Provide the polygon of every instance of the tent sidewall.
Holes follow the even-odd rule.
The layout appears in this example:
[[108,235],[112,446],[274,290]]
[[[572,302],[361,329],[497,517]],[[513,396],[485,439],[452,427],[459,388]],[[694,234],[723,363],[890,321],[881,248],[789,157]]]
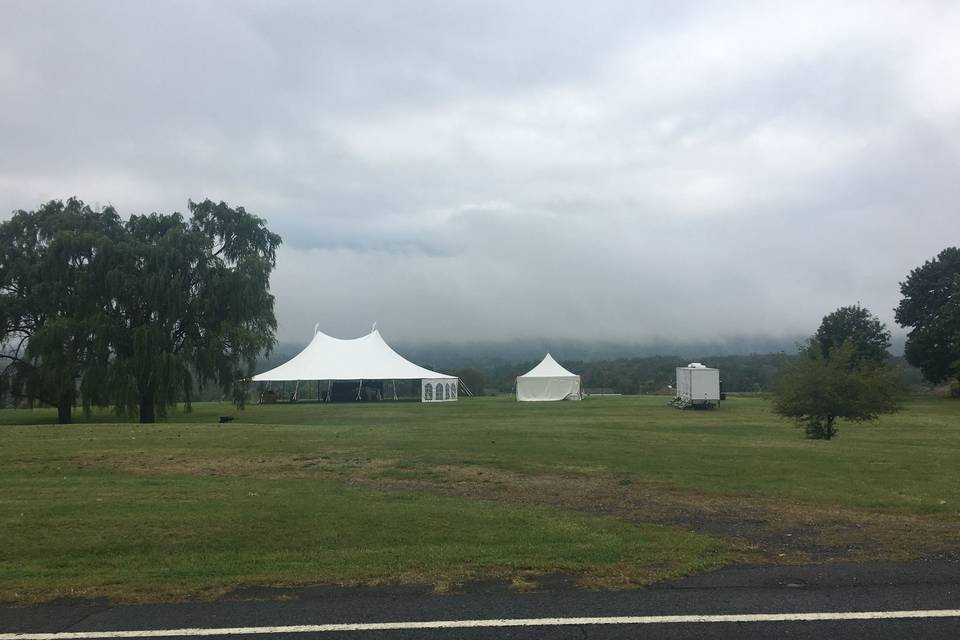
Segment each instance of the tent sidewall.
[[521,376],[517,378],[516,393],[517,401],[544,401],[577,400],[581,399],[580,376],[560,376],[538,377]]

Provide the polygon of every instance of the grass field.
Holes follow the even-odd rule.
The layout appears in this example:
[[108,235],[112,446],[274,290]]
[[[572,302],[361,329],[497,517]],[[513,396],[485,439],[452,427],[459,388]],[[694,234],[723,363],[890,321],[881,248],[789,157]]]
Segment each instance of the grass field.
[[[960,402],[937,398],[914,398],[902,412],[872,425],[842,425],[838,439],[830,442],[806,441],[797,427],[772,415],[762,398],[734,397],[716,411],[677,411],[658,397],[610,397],[575,403],[518,403],[506,398],[478,398],[440,405],[401,402],[358,405],[273,405],[237,410],[226,404],[200,404],[157,425],[120,424],[112,413],[94,414],[85,424],[51,426],[54,411],[0,410],[0,600],[26,602],[68,595],[147,599],[217,594],[239,585],[414,582],[449,588],[469,579],[511,579],[521,588],[545,572],[573,573],[587,587],[623,587],[742,561],[776,562],[916,556],[960,546]],[[230,425],[215,424],[223,413],[237,416]]]

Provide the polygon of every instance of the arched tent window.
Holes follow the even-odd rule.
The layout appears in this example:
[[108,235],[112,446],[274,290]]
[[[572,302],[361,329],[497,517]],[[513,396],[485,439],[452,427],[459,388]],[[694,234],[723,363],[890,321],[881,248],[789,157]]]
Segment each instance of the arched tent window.
[[450,400],[454,399],[453,398],[452,385],[448,382],[445,386],[446,388],[445,399]]
[[452,394],[451,399],[457,400],[457,393],[458,389],[456,383],[452,383],[451,387]]
[[425,401],[433,401],[433,385],[430,383],[426,383],[424,386],[424,392],[423,396]]

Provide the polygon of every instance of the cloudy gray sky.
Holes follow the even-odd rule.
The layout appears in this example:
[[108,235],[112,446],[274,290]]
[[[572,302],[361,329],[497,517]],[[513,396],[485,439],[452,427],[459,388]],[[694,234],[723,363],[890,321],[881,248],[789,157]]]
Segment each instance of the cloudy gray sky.
[[811,334],[825,312],[859,301],[889,323],[907,272],[960,238],[960,3],[890,2],[463,2],[0,2],[0,214],[73,195],[129,213],[184,210],[187,199],[222,199],[260,214],[285,238],[273,284],[282,340],[305,341],[317,321],[329,333],[345,337],[364,334],[375,319],[388,339],[414,341],[540,337],[630,340]]

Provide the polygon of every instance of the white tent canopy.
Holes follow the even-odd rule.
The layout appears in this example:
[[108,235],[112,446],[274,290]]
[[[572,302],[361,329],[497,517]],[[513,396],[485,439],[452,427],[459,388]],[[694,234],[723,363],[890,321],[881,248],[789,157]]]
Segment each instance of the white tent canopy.
[[517,378],[516,391],[517,401],[533,401],[578,400],[582,399],[580,376],[567,371],[548,353],[538,365],[525,374]]
[[[412,363],[394,351],[383,339],[376,328],[367,335],[353,339],[341,339],[330,336],[317,330],[311,342],[297,355],[282,365],[254,376],[253,380],[258,382],[324,380],[333,381],[391,380],[422,380],[421,393],[423,401],[456,400],[457,378],[429,370]],[[434,387],[441,388],[446,392],[437,397],[434,393]]]
[[428,370],[407,360],[393,350],[383,339],[375,328],[370,334],[354,339],[339,339],[317,331],[312,341],[296,356],[280,366],[254,376],[253,381],[339,380],[360,380],[455,379],[455,377]]

